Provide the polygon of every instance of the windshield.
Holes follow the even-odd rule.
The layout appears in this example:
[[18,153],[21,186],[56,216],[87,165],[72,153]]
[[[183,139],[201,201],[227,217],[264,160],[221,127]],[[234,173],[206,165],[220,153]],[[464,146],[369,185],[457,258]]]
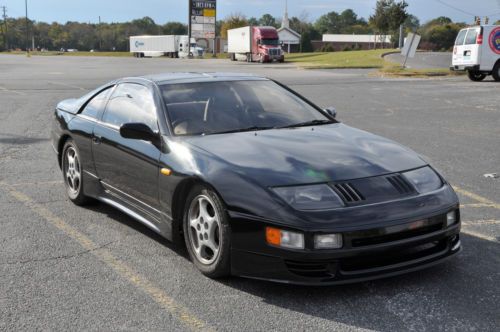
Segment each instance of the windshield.
[[261,42],[261,44],[265,45],[274,46],[278,46],[279,44],[279,40],[277,39],[262,39]]
[[213,134],[251,130],[259,130],[289,127],[296,125],[320,124],[334,122],[306,101],[271,81],[255,80],[257,81],[235,81],[200,83],[168,84],[160,86],[163,98],[166,105],[169,119],[175,135],[194,135]]

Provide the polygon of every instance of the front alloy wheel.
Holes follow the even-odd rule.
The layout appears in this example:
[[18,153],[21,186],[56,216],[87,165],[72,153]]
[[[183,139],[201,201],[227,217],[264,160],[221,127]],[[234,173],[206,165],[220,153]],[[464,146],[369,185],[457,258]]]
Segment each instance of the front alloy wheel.
[[205,186],[198,186],[191,191],[187,201],[187,208],[184,215],[184,235],[188,251],[193,262],[200,271],[207,276],[213,278],[225,276],[229,274],[229,251],[230,235],[228,219],[224,209],[222,203],[217,194]]
[[88,197],[84,195],[83,185],[82,170],[78,149],[75,143],[71,139],[66,142],[63,150],[62,161],[62,170],[64,178],[64,181],[67,193],[71,201],[77,205],[83,205],[89,202]]

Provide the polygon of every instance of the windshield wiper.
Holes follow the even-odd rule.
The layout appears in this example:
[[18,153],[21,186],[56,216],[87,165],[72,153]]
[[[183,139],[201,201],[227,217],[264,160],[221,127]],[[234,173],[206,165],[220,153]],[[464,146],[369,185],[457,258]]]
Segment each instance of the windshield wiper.
[[255,131],[264,130],[274,129],[277,127],[269,126],[253,126],[251,127],[243,128],[231,130],[223,131],[219,132],[207,133],[207,135],[218,134],[236,133],[241,132]]
[[290,128],[301,127],[317,125],[329,124],[334,123],[334,121],[326,119],[322,120],[315,120],[299,123],[285,126],[279,128]]

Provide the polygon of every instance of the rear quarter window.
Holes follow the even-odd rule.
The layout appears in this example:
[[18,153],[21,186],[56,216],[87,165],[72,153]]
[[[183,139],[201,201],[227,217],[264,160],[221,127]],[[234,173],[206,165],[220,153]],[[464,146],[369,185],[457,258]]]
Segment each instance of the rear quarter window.
[[472,45],[476,44],[477,37],[478,35],[478,31],[475,29],[469,29],[467,35],[465,39],[465,45]]
[[461,30],[458,35],[456,40],[455,45],[463,45],[464,43],[465,38],[467,33],[467,29],[463,30]]

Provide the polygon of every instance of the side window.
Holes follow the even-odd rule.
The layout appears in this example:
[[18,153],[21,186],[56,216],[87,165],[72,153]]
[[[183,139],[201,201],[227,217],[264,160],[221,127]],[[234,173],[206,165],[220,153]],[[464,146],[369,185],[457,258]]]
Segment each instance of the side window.
[[158,130],[156,111],[153,95],[147,87],[137,84],[125,83],[117,86],[112,95],[107,105],[102,121],[113,125],[120,126],[125,123],[143,123],[147,125],[153,130]]
[[461,30],[458,35],[456,40],[455,45],[459,46],[464,44],[464,41],[467,33],[467,29],[463,29],[465,30]]
[[465,45],[472,45],[476,44],[477,37],[478,35],[478,31],[475,29],[469,29],[469,30],[465,39]]
[[80,113],[80,114],[96,119],[100,111],[103,110],[106,105],[106,103],[112,90],[112,87],[110,87],[92,98],[92,99],[85,107]]

